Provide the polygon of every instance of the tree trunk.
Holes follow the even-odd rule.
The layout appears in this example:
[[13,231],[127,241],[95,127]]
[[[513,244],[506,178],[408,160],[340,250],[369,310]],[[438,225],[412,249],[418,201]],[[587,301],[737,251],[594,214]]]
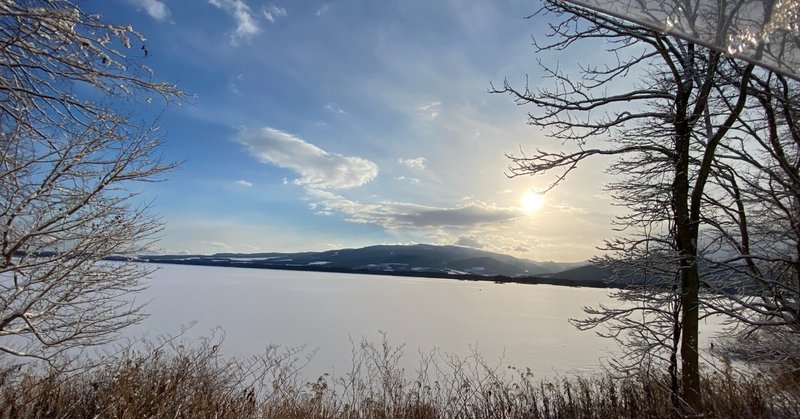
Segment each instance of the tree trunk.
[[682,398],[691,413],[701,412],[701,400],[697,343],[698,339],[699,275],[697,264],[697,246],[698,228],[697,221],[692,218],[690,208],[690,183],[689,170],[691,131],[686,119],[688,104],[687,99],[690,86],[680,90],[676,102],[675,145],[674,178],[672,186],[673,207],[675,219],[675,241],[680,255],[681,307],[681,343],[680,350],[681,360]]
[[678,351],[682,332],[679,317],[680,313],[677,309],[674,313],[673,324],[673,332],[672,343],[670,349],[670,353],[668,370],[670,375],[670,380],[671,400],[674,408],[678,408],[680,405],[680,388],[678,376]]
[[691,265],[682,267],[681,275],[682,287],[682,317],[681,326],[683,330],[681,345],[682,377],[682,396],[685,402],[694,413],[701,411],[701,399],[699,369],[698,336],[699,276],[696,261],[687,257],[687,261]]

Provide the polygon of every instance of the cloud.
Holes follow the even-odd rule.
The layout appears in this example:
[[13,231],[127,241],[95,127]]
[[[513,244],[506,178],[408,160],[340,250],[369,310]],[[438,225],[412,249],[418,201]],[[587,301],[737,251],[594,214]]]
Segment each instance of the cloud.
[[475,248],[481,249],[486,246],[473,236],[460,236],[453,244],[460,246]]
[[421,208],[417,211],[400,215],[397,219],[403,222],[416,226],[424,227],[443,226],[471,226],[480,224],[500,222],[518,218],[523,215],[518,210],[511,208],[503,208],[486,205],[481,205],[469,204],[465,206],[454,208]]
[[239,96],[243,96],[244,94],[242,91],[241,87],[245,80],[243,74],[238,74],[230,78],[228,84],[228,89],[234,94]]
[[166,19],[170,14],[168,7],[160,0],[132,0],[135,4],[144,9],[147,14],[158,21],[162,21]]
[[219,248],[227,250],[230,250],[234,248],[230,245],[222,242],[212,241],[202,241],[201,243],[207,246],[214,248]]
[[270,127],[265,127],[259,130],[251,131],[242,131],[237,140],[246,146],[251,155],[262,162],[294,171],[300,176],[292,182],[313,189],[342,189],[351,188],[363,185],[375,179],[378,173],[378,167],[375,163],[359,157],[349,156],[328,152],[293,135]]
[[316,208],[327,212],[343,214],[347,220],[352,222],[379,225],[388,229],[446,227],[468,228],[480,225],[510,221],[523,217],[524,213],[515,208],[506,208],[478,201],[468,202],[453,208],[426,206],[416,204],[397,202],[363,203],[351,200],[328,191],[309,189],[309,195],[317,204]]
[[415,184],[419,184],[420,182],[421,181],[417,178],[402,176],[398,176],[400,177],[396,177],[396,180],[401,181],[407,181]]
[[269,6],[262,9],[262,12],[264,16],[269,22],[274,23],[277,18],[281,17],[285,17],[287,14],[286,10],[271,3]]
[[441,101],[434,101],[432,102],[426,103],[418,107],[417,109],[425,120],[430,121],[434,120],[439,116],[441,107]]
[[330,11],[330,6],[328,3],[324,3],[321,7],[316,10],[315,15],[317,16],[321,16],[325,14]]
[[423,157],[416,157],[418,158],[401,159],[403,158],[398,159],[398,162],[410,168],[422,170],[425,169],[426,159]]
[[[449,244],[480,249],[503,254],[517,255],[523,257],[531,257],[530,253],[534,250],[530,244],[540,242],[535,237],[527,236],[522,241],[518,236],[514,230],[507,230],[491,232],[491,229],[477,229],[477,232],[474,230],[468,234],[462,234],[457,236],[449,235],[438,243],[445,244]],[[539,244],[538,249],[544,245]],[[538,258],[540,255],[532,255]]]
[[235,20],[237,25],[235,30],[231,35],[231,43],[237,46],[239,39],[250,39],[262,30],[253,16],[250,7],[242,0],[207,0],[210,4],[224,11],[232,16]]
[[330,102],[326,104],[324,108],[329,111],[335,113],[346,114],[346,113],[342,108],[337,105],[333,103]]
[[564,213],[572,215],[584,215],[589,213],[589,210],[585,208],[569,206],[570,205],[556,205],[551,207],[560,213]]
[[249,188],[253,186],[253,184],[252,183],[245,180],[241,180],[241,179],[235,182],[236,185]]

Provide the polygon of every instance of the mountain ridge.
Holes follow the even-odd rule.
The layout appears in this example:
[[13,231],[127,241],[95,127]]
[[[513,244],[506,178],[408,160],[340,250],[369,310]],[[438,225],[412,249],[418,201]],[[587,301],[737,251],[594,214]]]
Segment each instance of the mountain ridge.
[[379,273],[384,272],[426,272],[438,274],[465,274],[481,276],[501,276],[514,277],[550,275],[577,267],[588,265],[590,262],[563,263],[548,261],[540,262],[474,248],[450,245],[413,244],[415,245],[376,245],[359,248],[350,248],[312,252],[284,253],[280,252],[242,253],[225,252],[208,255],[157,255],[141,256],[140,260],[155,262],[172,262],[204,264],[223,263],[232,266],[245,266],[271,268],[325,268],[319,270],[353,270]]

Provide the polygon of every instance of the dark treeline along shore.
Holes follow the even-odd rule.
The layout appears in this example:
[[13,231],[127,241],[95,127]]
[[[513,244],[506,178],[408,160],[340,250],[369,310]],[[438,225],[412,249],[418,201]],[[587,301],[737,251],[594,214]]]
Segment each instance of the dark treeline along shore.
[[471,281],[486,281],[498,283],[514,283],[535,285],[539,284],[578,287],[605,288],[624,288],[625,284],[610,282],[604,279],[592,279],[582,280],[540,276],[519,276],[513,277],[502,275],[480,275],[461,273],[444,273],[421,271],[407,271],[403,270],[389,271],[381,271],[365,269],[351,269],[340,267],[295,266],[252,263],[235,263],[235,261],[198,259],[191,260],[159,258],[147,260],[151,263],[177,264],[188,265],[245,268],[302,271],[342,273],[427,278],[438,278]]

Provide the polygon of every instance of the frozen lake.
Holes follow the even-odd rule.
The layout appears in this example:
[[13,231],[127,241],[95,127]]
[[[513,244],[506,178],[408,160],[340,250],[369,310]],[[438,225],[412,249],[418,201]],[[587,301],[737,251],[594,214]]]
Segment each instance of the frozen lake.
[[595,370],[615,352],[615,344],[590,332],[580,332],[567,319],[583,317],[582,306],[615,303],[604,289],[576,288],[542,285],[503,284],[435,279],[291,271],[170,265],[162,265],[149,281],[149,287],[141,297],[150,301],[145,311],[151,315],[144,322],[126,331],[130,335],[175,333],[184,325],[197,322],[187,335],[191,338],[210,334],[211,328],[220,327],[226,332],[223,350],[226,354],[245,356],[259,354],[269,343],[293,347],[304,345],[308,350],[319,349],[305,372],[310,375],[346,371],[350,365],[352,345],[363,339],[378,342],[383,331],[394,345],[404,344],[404,366],[412,371],[418,361],[418,353],[433,349],[463,357],[470,355],[474,347],[490,363],[530,368],[538,376],[551,376],[574,372]]

